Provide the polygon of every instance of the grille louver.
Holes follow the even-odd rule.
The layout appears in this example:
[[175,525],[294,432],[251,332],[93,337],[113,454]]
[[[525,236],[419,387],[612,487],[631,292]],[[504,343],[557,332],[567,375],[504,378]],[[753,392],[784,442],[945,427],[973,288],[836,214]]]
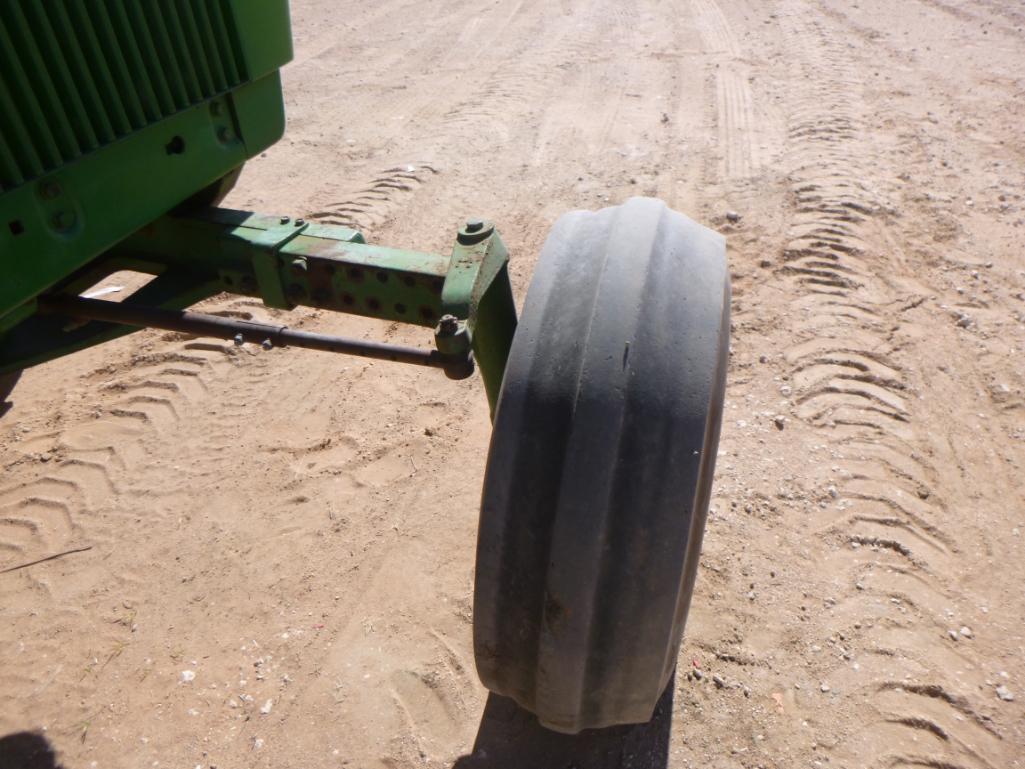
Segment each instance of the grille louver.
[[0,0],[0,191],[14,188],[177,112],[237,87],[247,79],[230,10],[223,0]]

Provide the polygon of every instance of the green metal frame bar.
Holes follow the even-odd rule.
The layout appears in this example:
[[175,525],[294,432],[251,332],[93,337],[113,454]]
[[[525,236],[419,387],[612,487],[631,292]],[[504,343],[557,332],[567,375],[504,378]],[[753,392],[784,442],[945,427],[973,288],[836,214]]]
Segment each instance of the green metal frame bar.
[[[432,328],[439,352],[458,355],[471,349],[482,376],[491,409],[495,408],[516,323],[516,312],[507,269],[508,253],[493,225],[475,220],[459,231],[451,257],[368,245],[356,230],[226,209],[208,208],[194,213],[162,217],[98,258],[49,293],[53,296],[75,296],[120,269],[152,274],[154,279],[124,301],[134,306],[179,310],[222,292],[261,298],[267,306],[289,310],[300,305]],[[30,366],[130,333],[136,328],[98,321],[82,322],[64,316],[35,312],[35,304],[10,327],[0,330],[0,373]]]

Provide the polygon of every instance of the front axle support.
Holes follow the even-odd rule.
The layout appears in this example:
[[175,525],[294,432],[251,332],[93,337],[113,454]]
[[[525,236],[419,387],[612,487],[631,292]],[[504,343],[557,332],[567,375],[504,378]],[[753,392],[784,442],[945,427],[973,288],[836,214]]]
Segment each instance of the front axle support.
[[[270,339],[274,342],[442,368],[451,379],[468,377],[476,360],[492,411],[496,405],[508,352],[516,326],[516,312],[507,269],[508,253],[492,223],[473,219],[457,232],[451,257],[369,245],[355,229],[219,208],[208,208],[159,218],[23,308],[7,328],[0,328],[0,373],[16,370],[118,337],[146,325],[202,335]],[[300,332],[276,325],[257,330],[253,325],[182,312],[188,306],[222,292],[259,298],[269,307],[283,309],[305,306],[434,329],[434,352]],[[121,303],[86,301],[81,294],[121,269],[154,275],[152,280]]]

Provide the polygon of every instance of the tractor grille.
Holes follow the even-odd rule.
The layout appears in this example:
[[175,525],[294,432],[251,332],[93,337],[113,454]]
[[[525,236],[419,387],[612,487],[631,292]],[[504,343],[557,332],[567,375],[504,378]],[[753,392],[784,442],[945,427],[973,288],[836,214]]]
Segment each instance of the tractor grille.
[[247,77],[227,0],[4,0],[0,5],[0,191],[14,188],[182,110],[240,85]]

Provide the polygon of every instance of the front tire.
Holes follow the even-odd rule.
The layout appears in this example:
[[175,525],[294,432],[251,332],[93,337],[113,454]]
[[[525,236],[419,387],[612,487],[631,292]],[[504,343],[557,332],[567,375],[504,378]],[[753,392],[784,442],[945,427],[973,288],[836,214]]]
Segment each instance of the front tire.
[[620,206],[596,212],[574,212],[559,218],[542,250],[509,358],[496,413],[484,484],[477,555],[474,613],[474,644],[477,669],[485,686],[535,713],[545,727],[564,732],[648,721],[672,674],[694,585],[711,486],[723,407],[729,326],[729,283],[723,238],[653,199],[635,198]]

